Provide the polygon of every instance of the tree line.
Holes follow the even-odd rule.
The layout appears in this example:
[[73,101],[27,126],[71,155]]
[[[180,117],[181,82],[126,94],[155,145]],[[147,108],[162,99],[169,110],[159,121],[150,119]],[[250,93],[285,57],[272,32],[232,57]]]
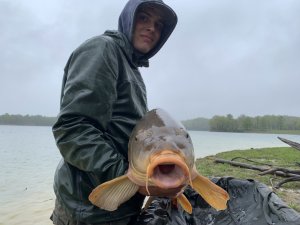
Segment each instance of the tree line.
[[219,116],[217,115],[210,119],[198,118],[196,119],[183,121],[183,123],[187,129],[192,130],[220,131],[221,132],[261,132],[284,131],[282,130],[291,131],[300,131],[300,117],[284,116],[269,115],[252,117],[244,115],[239,116],[238,118],[234,118],[231,114],[224,116]]
[[[204,118],[197,118],[189,120],[182,121],[183,125],[189,130],[208,131],[231,132],[261,132],[284,131],[300,131],[300,117],[267,115],[261,116],[251,117],[244,115],[235,118],[230,114],[225,116],[221,116],[217,115],[210,119]],[[49,117],[38,115],[24,115],[11,115],[6,113],[6,114],[0,116],[0,125],[19,125],[42,126],[51,126],[56,122],[56,117]]]
[[56,119],[56,117],[47,117],[39,115],[33,115],[35,116],[29,115],[24,115],[26,116],[20,115],[12,115],[5,113],[7,114],[1,115],[0,116],[0,125],[16,125],[35,126],[51,126],[55,123]]

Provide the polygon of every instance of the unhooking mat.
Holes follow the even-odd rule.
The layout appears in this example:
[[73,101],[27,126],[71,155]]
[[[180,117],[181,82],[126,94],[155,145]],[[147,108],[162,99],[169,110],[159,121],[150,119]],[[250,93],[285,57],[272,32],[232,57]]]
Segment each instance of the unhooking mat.
[[222,177],[224,178],[213,179],[211,180],[229,192],[230,198],[227,209],[223,211],[217,211],[211,207],[194,191],[190,188],[187,188],[184,193],[189,200],[193,208],[193,212],[191,215],[187,213],[180,208],[174,208],[171,203],[170,199],[164,198],[156,198],[148,208],[144,210],[138,218],[136,225],[300,225],[300,214],[286,205],[270,188],[263,184],[253,180],[242,180],[229,177]]

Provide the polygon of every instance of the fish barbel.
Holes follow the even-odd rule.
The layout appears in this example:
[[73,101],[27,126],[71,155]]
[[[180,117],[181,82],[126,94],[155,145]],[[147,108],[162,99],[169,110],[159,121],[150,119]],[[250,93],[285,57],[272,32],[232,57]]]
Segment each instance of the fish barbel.
[[155,109],[150,111],[138,122],[133,130],[129,140],[128,151],[129,168],[126,174],[104,183],[96,187],[89,196],[89,200],[98,207],[109,211],[113,211],[117,209],[119,205],[130,199],[139,189],[140,186],[145,187],[150,197],[149,186],[155,186],[164,189],[168,189],[182,187],[182,192],[178,194],[175,198],[178,204],[188,213],[192,213],[192,207],[188,200],[183,193],[183,189],[189,185],[202,196],[205,201],[217,210],[222,210],[226,209],[229,196],[226,191],[208,179],[197,172],[194,162],[195,162],[193,145],[190,136],[182,124],[176,121],[165,111],[161,109]]

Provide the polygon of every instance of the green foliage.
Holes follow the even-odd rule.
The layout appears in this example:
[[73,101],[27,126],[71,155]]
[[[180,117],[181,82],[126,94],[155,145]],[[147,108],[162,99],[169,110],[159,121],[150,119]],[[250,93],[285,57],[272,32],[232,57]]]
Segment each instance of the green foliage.
[[[251,117],[243,115],[239,116],[236,120],[231,114],[224,116],[219,116],[217,115],[210,119],[203,118],[199,118],[182,121],[183,125],[189,130],[211,131],[232,132],[248,132],[279,133],[300,134],[300,117],[282,116],[277,116],[271,115]],[[56,122],[56,117],[47,117],[39,115],[11,115],[6,113],[6,114],[0,116],[0,125],[18,125],[47,126],[51,126]]]
[[195,130],[208,131],[209,129],[209,119],[203,118],[198,118],[194,119],[182,121],[183,125],[187,128],[185,129],[191,130]]
[[228,114],[226,117],[222,116],[214,116],[209,122],[211,132],[212,131],[233,132],[237,132],[238,130],[238,124],[236,120],[235,120],[231,114]]
[[235,119],[231,114],[225,116],[221,116],[217,115],[210,119],[202,118],[198,118],[187,120],[182,121],[183,125],[189,130],[209,131],[226,132],[240,132],[275,133],[279,133],[300,134],[300,117],[267,115],[263,116],[250,117],[245,115],[242,115]]
[[19,115],[12,115],[5,113],[7,114],[1,115],[0,116],[0,125],[18,125],[37,126],[51,126],[55,123],[56,119],[56,117],[48,117],[37,115],[32,116],[26,115],[25,116]]
[[282,116],[269,115],[252,117],[247,116],[243,115],[240,116],[235,120],[230,113],[226,116],[215,116],[209,120],[210,131],[234,132],[263,132],[274,133],[274,131],[281,131],[285,130],[290,132],[293,131],[300,131],[300,117]]

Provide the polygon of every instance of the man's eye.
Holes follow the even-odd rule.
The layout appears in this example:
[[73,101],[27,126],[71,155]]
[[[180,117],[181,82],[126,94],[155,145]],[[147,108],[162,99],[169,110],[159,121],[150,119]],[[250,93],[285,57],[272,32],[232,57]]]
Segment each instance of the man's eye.
[[164,24],[161,22],[157,22],[155,25],[157,30],[162,31],[164,27]]
[[140,14],[138,17],[139,21],[143,22],[147,22],[148,20],[148,16],[144,14]]

